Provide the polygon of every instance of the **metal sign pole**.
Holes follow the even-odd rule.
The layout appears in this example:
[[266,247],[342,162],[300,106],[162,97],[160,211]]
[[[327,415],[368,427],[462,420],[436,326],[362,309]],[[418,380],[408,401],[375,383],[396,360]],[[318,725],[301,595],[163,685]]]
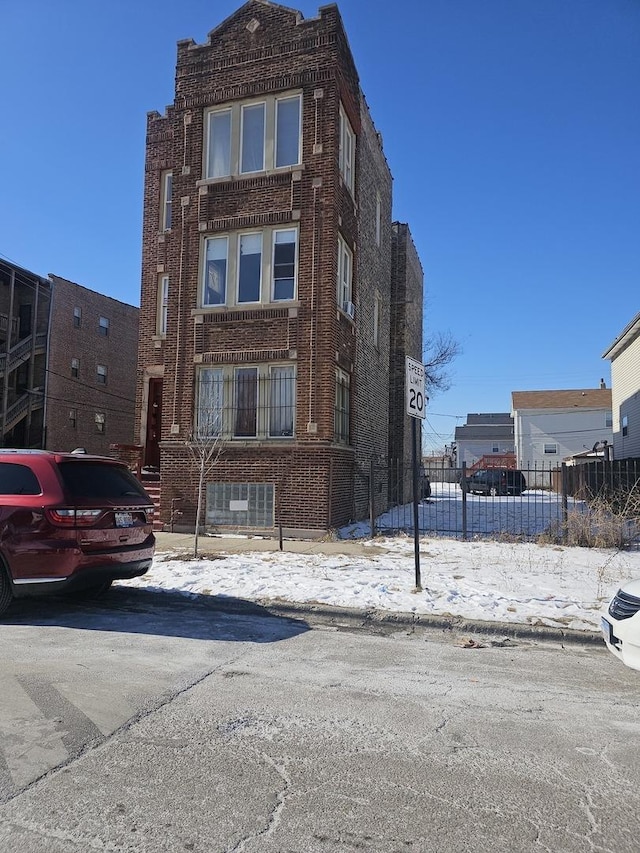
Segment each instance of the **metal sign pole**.
[[420,561],[419,538],[419,516],[418,505],[419,501],[418,497],[419,487],[418,452],[417,429],[417,418],[412,417],[413,472],[413,510],[414,534],[415,583],[416,591],[422,591],[421,580]]

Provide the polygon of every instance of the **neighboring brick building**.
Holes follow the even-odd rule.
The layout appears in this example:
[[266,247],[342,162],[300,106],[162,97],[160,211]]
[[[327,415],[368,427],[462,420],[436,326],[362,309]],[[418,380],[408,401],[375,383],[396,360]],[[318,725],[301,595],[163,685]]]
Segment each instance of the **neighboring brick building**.
[[[206,488],[206,525],[321,532],[369,514],[369,473],[374,469],[374,512],[388,507],[389,397],[393,288],[401,285],[392,275],[392,181],[379,134],[371,121],[337,6],[324,6],[316,18],[305,20],[297,11],[260,0],[251,0],[210,33],[207,43],[178,42],[175,102],[164,115],[148,114],[143,236],[143,260],[136,439],[144,446],[145,465],[160,468],[162,485],[161,519],[172,524],[178,507],[181,527],[194,529],[197,483],[188,445],[194,434],[206,435],[223,448]],[[421,353],[421,277],[410,278],[419,318],[393,343],[415,357]],[[412,259],[407,276],[419,269]]]
[[112,443],[132,443],[133,435],[139,309],[98,293],[54,275],[44,278],[7,262],[0,262],[0,379],[2,383],[1,407],[1,446],[45,448],[55,450],[71,450],[80,446],[93,453],[108,454]]

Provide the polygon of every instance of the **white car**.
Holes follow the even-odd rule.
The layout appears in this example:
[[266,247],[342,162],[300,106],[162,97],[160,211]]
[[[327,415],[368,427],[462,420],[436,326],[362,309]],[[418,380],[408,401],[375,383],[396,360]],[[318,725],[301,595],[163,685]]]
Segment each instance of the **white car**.
[[625,584],[620,588],[612,600],[606,614],[601,617],[601,626],[606,644],[609,650],[627,666],[640,671],[640,579],[636,579]]

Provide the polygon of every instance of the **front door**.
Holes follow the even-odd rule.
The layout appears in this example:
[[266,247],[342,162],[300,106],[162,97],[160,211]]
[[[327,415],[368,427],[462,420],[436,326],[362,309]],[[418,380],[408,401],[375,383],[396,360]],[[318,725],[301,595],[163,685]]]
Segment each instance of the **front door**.
[[144,467],[160,468],[160,450],[159,445],[161,437],[162,380],[161,378],[151,378],[149,381],[149,389],[146,436],[144,458]]

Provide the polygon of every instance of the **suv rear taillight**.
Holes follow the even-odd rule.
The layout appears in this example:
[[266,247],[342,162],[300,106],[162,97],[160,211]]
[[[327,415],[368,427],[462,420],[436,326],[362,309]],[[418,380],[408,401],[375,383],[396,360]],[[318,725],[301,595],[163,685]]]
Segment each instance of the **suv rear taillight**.
[[51,523],[59,526],[70,527],[84,527],[92,525],[100,516],[104,511],[100,509],[55,508],[46,510],[46,514]]

